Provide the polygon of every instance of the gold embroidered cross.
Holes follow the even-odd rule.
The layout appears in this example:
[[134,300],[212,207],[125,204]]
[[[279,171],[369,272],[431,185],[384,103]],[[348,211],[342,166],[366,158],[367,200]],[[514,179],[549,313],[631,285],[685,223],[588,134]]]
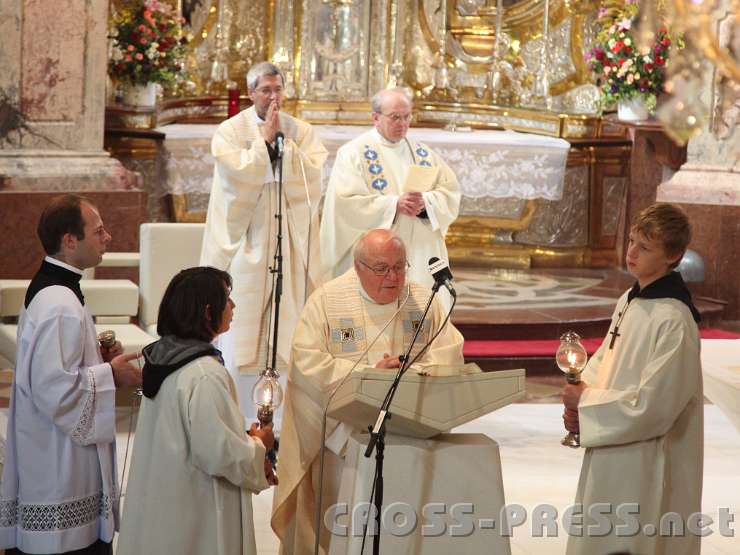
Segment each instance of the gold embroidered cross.
[[347,328],[340,328],[341,340],[342,343],[355,341],[355,327],[351,327]]

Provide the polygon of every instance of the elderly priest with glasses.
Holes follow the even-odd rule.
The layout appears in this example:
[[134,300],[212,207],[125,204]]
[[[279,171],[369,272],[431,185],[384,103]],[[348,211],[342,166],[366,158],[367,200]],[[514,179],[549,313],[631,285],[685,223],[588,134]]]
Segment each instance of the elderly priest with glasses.
[[[316,290],[304,308],[294,334],[283,421],[279,466],[279,485],[275,494],[271,524],[282,543],[282,554],[314,553],[314,519],[319,480],[322,416],[330,395],[353,368],[376,367],[395,373],[400,364],[399,356],[407,350],[431,292],[413,281],[406,281],[407,255],[403,241],[391,230],[377,229],[364,233],[353,250],[354,264],[347,272]],[[345,445],[352,431],[350,427],[327,417],[322,498],[322,515],[337,499]],[[434,365],[462,365],[463,337],[449,321],[412,368],[422,369]],[[442,326],[447,312],[435,298],[411,354],[413,358]],[[328,552],[330,532],[324,528],[321,534],[321,553]]]
[[381,90],[372,100],[374,128],[339,148],[326,193],[320,232],[322,261],[325,270],[331,272],[333,277],[340,275],[352,266],[352,247],[363,232],[374,228],[393,229],[404,242],[409,252],[409,278],[430,289],[434,282],[426,267],[431,256],[446,260],[445,236],[450,225],[457,218],[461,196],[457,179],[447,164],[426,145],[406,137],[412,116],[412,101],[402,88]]

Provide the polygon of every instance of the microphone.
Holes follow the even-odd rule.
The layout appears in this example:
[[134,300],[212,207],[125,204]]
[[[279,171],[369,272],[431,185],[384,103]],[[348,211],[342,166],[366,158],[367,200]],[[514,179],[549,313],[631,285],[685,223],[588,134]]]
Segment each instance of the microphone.
[[433,257],[429,259],[429,270],[435,281],[435,288],[439,288],[442,284],[446,287],[452,296],[456,296],[456,292],[451,283],[453,278],[447,262],[441,260],[437,257]]
[[284,136],[283,132],[279,131],[278,131],[275,136],[276,145],[278,153],[278,157],[282,157],[284,152]]

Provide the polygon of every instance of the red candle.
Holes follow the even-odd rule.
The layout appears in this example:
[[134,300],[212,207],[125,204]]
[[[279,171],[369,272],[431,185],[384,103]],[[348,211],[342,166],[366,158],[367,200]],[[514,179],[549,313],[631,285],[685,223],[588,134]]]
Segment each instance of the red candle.
[[233,86],[228,88],[228,117],[230,118],[236,116],[240,111],[240,91],[238,85]]

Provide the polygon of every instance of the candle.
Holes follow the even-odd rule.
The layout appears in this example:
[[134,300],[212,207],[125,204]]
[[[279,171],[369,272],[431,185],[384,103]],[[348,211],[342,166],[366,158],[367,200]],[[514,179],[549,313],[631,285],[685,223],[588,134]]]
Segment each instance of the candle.
[[577,353],[570,351],[567,356],[568,361],[569,365],[571,368],[575,367],[577,359]]
[[228,89],[228,109],[227,113],[229,118],[236,116],[240,111],[240,89],[236,83],[231,83]]

